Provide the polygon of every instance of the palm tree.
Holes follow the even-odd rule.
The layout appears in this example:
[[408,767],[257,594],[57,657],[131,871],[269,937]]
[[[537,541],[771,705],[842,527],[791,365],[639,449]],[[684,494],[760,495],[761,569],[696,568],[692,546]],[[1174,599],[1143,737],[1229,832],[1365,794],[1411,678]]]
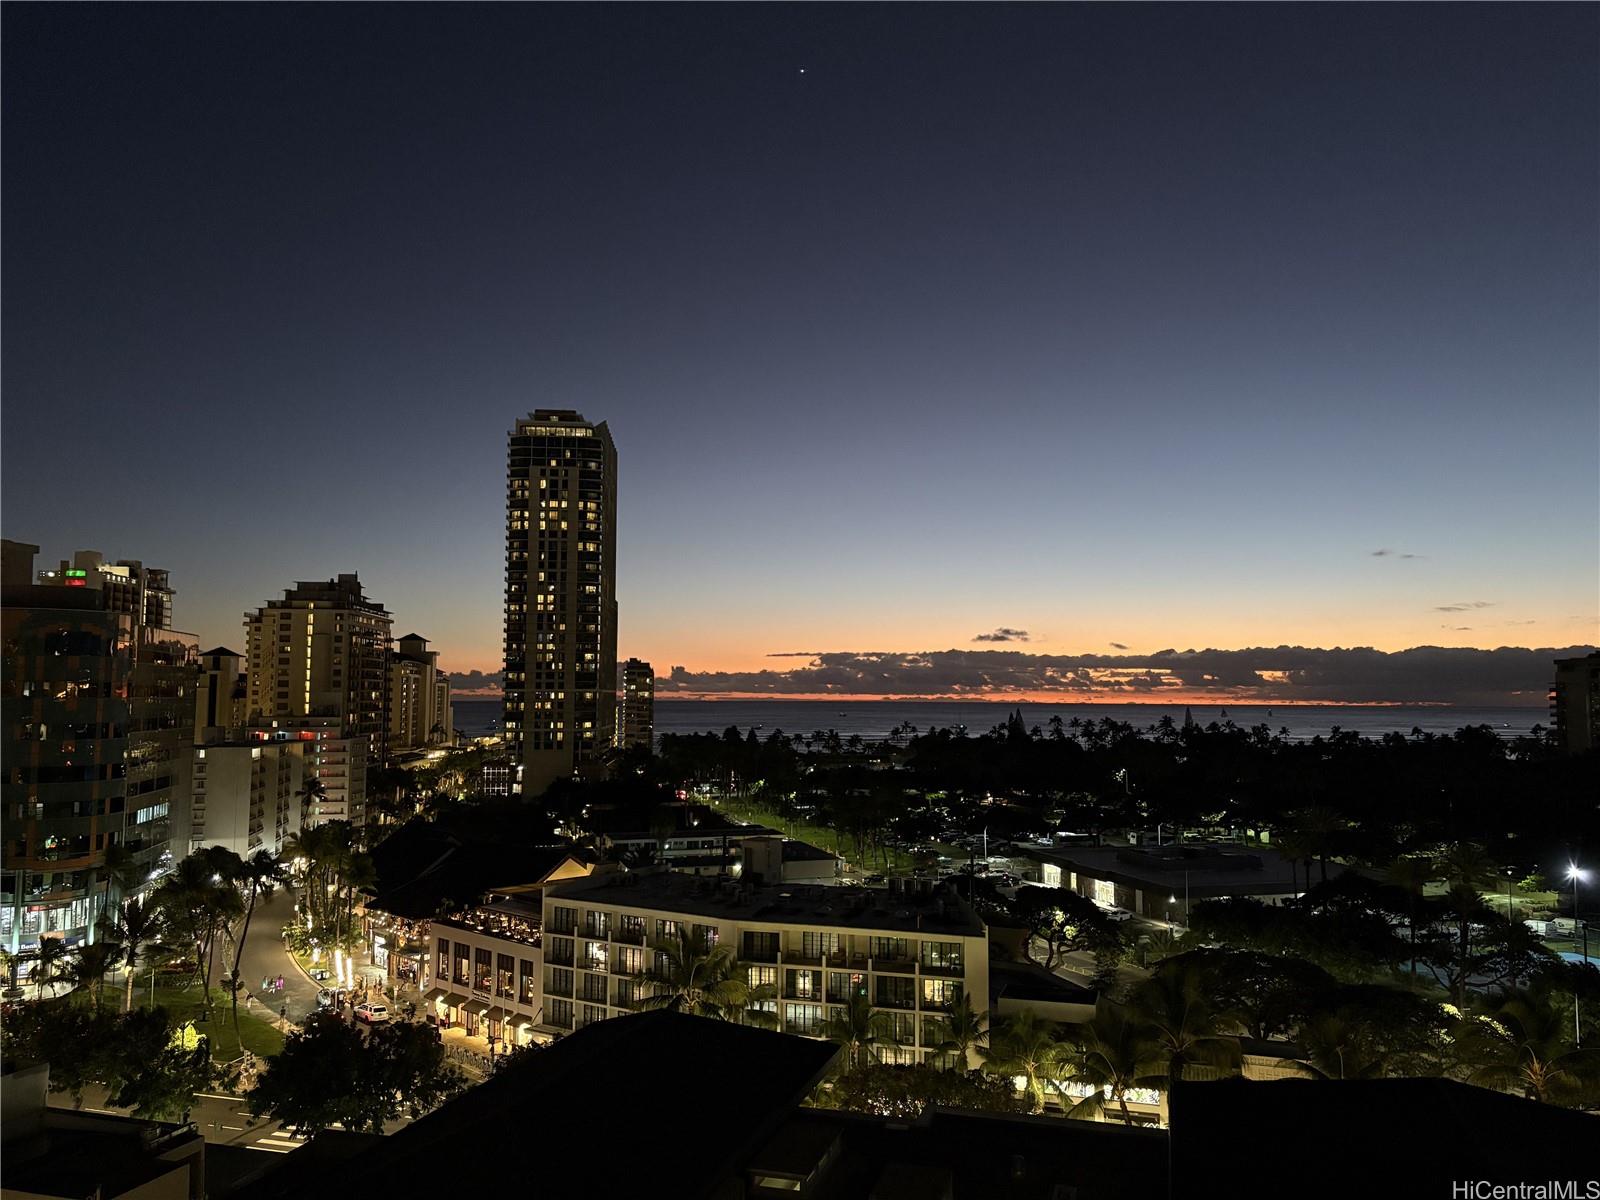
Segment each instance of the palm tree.
[[43,999],[43,990],[46,985],[55,982],[67,953],[63,939],[55,937],[41,939],[34,954],[35,964],[31,979],[37,987],[39,999]]
[[1124,1007],[1102,999],[1097,1002],[1095,1015],[1089,1022],[1069,1027],[1067,1033],[1072,1045],[1070,1053],[1070,1078],[1096,1088],[1095,1092],[1074,1104],[1068,1112],[1069,1117],[1102,1118],[1108,1104],[1115,1102],[1126,1125],[1133,1125],[1126,1095],[1135,1088],[1163,1089],[1168,1081],[1167,1063],[1152,1031]]
[[211,972],[217,938],[243,912],[237,888],[218,868],[230,866],[219,855],[202,852],[185,857],[153,893],[153,900],[162,910],[167,926],[193,947],[196,981],[202,983],[202,1008],[209,1013]]
[[110,908],[111,895],[114,886],[125,898],[131,891],[131,885],[137,877],[137,869],[133,853],[120,843],[112,843],[103,850],[100,876],[104,885],[99,919],[103,924]]
[[1467,1081],[1482,1086],[1521,1092],[1525,1097],[1548,1103],[1573,1105],[1592,1097],[1600,1080],[1600,1050],[1574,1048],[1567,1035],[1568,1025],[1553,1009],[1525,993],[1515,993],[1490,1016],[1464,1018],[1457,1029],[1457,1043],[1463,1058],[1473,1067]]
[[849,1070],[867,1065],[875,1059],[877,1046],[893,1044],[893,1021],[887,1014],[873,1011],[869,996],[857,993],[849,996],[845,1005],[838,1007],[823,1025],[823,1037],[841,1047],[843,1060]]
[[1067,1045],[1059,1041],[1055,1023],[1036,1017],[1031,1009],[1024,1009],[1002,1023],[990,1032],[988,1045],[978,1048],[984,1059],[983,1069],[989,1073],[1021,1078],[1030,1100],[1030,1110],[1035,1113],[1043,1112],[1046,1083],[1060,1079],[1067,1065]]
[[286,877],[284,869],[274,857],[264,850],[260,850],[242,863],[235,883],[245,891],[244,918],[236,941],[230,979],[232,1014],[236,1037],[239,1037],[238,998],[241,983],[240,967],[254,908],[258,899],[269,898]]
[[773,1003],[779,991],[774,983],[749,984],[752,964],[736,963],[736,974],[746,980],[747,992],[740,1020],[745,1024],[755,1027],[776,1030],[780,1028],[781,1024]]
[[705,937],[688,929],[680,929],[676,939],[650,942],[657,958],[644,980],[654,991],[639,1002],[642,1009],[665,1009],[724,1019],[744,1013],[751,996],[746,977],[740,978],[739,965],[731,945],[708,946]]
[[104,979],[122,957],[124,948],[116,940],[103,939],[78,947],[76,954],[65,964],[63,976],[75,990],[82,988],[91,994],[97,1013],[100,1009]]
[[1321,1012],[1300,1025],[1297,1038],[1310,1060],[1299,1065],[1299,1073],[1314,1078],[1333,1080],[1381,1079],[1385,1073],[1385,1065],[1381,1055],[1375,1051],[1361,1026],[1343,1012]]
[[151,901],[134,898],[125,902],[115,932],[124,949],[127,976],[125,1006],[124,1011],[131,1011],[135,977],[141,952],[149,945],[159,940],[163,927],[162,916],[159,906]]
[[327,799],[326,789],[320,778],[315,776],[307,776],[303,781],[299,790],[301,802],[301,829],[321,828],[312,821],[316,814],[316,807]]
[[1139,988],[1132,998],[1133,1019],[1144,1027],[1157,1052],[1168,1061],[1168,1086],[1185,1077],[1186,1068],[1197,1065],[1228,1075],[1239,1073],[1242,1056],[1238,1039],[1219,1032],[1224,1028],[1238,1025],[1238,1018],[1215,1010],[1205,996],[1200,968],[1195,964],[1169,958]]
[[964,1072],[969,1069],[971,1053],[975,1049],[981,1052],[989,1037],[987,1013],[975,1008],[970,993],[964,992],[936,1024],[941,1036],[937,1049],[942,1054],[952,1056],[954,1069]]
[[1427,884],[1437,877],[1437,865],[1426,857],[1406,856],[1397,859],[1390,864],[1387,873],[1388,882],[1406,893],[1409,936],[1411,945],[1410,972],[1413,976],[1416,972],[1418,919]]
[[1456,921],[1457,960],[1450,973],[1450,990],[1453,1003],[1459,1007],[1464,1004],[1467,979],[1471,972],[1471,936],[1473,926],[1487,911],[1482,899],[1483,890],[1494,885],[1498,878],[1496,867],[1481,846],[1467,842],[1456,842],[1446,847],[1439,856],[1436,865],[1437,874],[1449,885],[1447,893],[1448,906]]

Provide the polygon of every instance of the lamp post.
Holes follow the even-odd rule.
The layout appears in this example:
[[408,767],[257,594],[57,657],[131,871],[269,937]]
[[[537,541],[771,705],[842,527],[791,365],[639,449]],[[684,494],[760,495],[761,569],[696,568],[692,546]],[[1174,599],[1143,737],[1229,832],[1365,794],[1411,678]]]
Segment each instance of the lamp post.
[[[1576,944],[1580,920],[1579,907],[1579,883],[1586,878],[1587,872],[1574,863],[1570,863],[1567,877],[1572,881],[1573,888],[1574,922],[1574,939]],[[1580,997],[1574,992],[1575,1045],[1577,1049],[1582,1049],[1581,1034]],[[1585,927],[1583,942],[1583,953],[1586,964],[1588,959],[1587,946],[1587,931]]]

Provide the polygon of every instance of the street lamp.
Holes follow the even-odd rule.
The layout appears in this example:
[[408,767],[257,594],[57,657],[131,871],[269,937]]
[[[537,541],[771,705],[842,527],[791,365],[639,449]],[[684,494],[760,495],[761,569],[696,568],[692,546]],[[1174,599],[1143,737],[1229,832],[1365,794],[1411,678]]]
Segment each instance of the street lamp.
[[[1573,885],[1574,925],[1574,939],[1576,944],[1578,928],[1580,923],[1578,886],[1581,881],[1586,881],[1587,871],[1580,868],[1574,863],[1570,863],[1567,874]],[[1582,1050],[1581,1035],[1580,1000],[1575,991],[1574,999],[1575,1047]],[[1586,965],[1588,961],[1587,940],[1587,930],[1585,926],[1583,940],[1583,954]]]

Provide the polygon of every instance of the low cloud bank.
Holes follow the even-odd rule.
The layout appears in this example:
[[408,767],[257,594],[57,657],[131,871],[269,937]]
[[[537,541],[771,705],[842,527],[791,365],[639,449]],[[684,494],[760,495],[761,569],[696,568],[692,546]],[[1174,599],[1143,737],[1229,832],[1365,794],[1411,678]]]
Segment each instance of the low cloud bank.
[[658,695],[883,696],[978,699],[1050,693],[1082,700],[1140,702],[1199,695],[1242,702],[1431,703],[1466,705],[1543,705],[1554,659],[1588,654],[1593,647],[1474,649],[1424,646],[1390,653],[1367,648],[1278,647],[1231,650],[1165,650],[1149,655],[1117,654],[1053,655],[1011,650],[951,650],[915,653],[826,652],[809,655],[805,666],[748,672],[696,672],[679,665],[657,680]]

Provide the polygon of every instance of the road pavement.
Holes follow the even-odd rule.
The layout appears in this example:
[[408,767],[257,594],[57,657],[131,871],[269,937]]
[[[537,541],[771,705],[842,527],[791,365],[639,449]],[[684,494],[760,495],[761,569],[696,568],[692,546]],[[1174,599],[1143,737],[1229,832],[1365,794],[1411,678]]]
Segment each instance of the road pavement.
[[[286,1154],[309,1139],[298,1138],[279,1122],[265,1119],[252,1121],[247,1100],[215,1093],[196,1094],[188,1116],[208,1143],[227,1144]],[[84,1090],[83,1111],[125,1116],[131,1115],[128,1110],[107,1107],[108,1094],[106,1089],[98,1085],[89,1085]],[[50,1097],[50,1107],[70,1111],[76,1109],[67,1093],[58,1093]]]
[[[284,1008],[288,1020],[297,1024],[316,1010],[319,985],[308,978],[300,969],[290,954],[281,935],[282,928],[294,919],[294,896],[288,888],[278,890],[270,898],[257,902],[240,967],[245,989],[275,1014]],[[284,979],[284,991],[280,993],[263,993],[261,984],[265,978],[275,979],[280,976]]]

